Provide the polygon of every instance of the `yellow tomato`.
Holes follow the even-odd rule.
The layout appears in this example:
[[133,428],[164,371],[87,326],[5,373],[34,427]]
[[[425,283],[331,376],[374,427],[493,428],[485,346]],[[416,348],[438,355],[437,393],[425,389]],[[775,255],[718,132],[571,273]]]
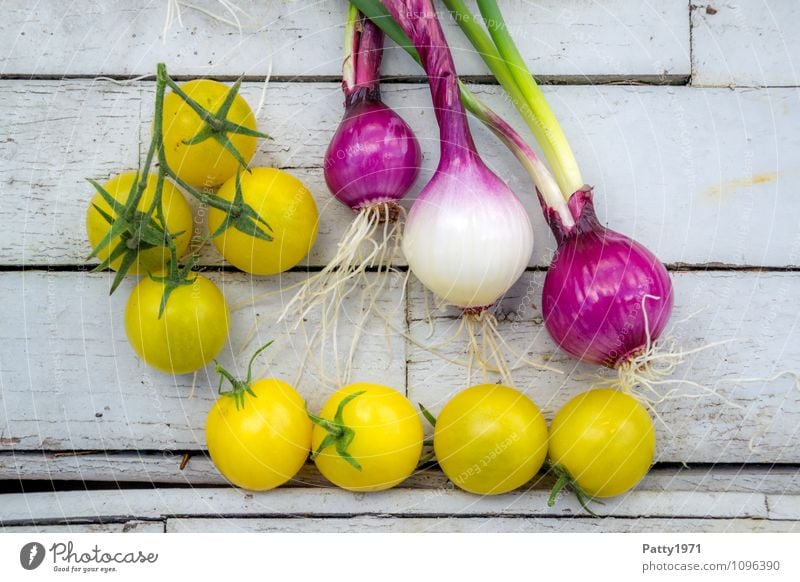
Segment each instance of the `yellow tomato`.
[[[165,181],[162,190],[162,201],[167,230],[173,233],[181,233],[175,240],[179,258],[188,248],[193,229],[192,212],[182,193],[170,181]],[[97,191],[91,200],[86,216],[86,228],[89,242],[94,249],[106,236],[111,226],[94,206],[96,206],[115,219],[116,213]],[[140,251],[138,258],[129,271],[132,274],[145,274],[163,269],[170,257],[167,247],[154,247]],[[137,176],[133,171],[117,176],[105,183],[103,187],[111,197],[123,204],[127,201],[132,186]],[[152,173],[147,180],[147,184],[137,207],[139,211],[147,211],[152,204],[158,177]],[[113,241],[96,255],[103,262],[120,242],[120,238],[116,237]],[[122,260],[121,256],[111,263],[111,268],[117,271]]]
[[312,424],[306,413],[305,404],[301,396],[288,383],[275,379],[263,379],[250,384],[251,393],[243,392],[241,404],[237,407],[236,399],[229,394],[219,398],[208,414],[205,431],[209,453],[213,462],[222,475],[235,485],[249,490],[260,491],[272,489],[284,483],[296,475],[308,457],[311,444]]
[[549,457],[552,464],[567,473],[574,484],[590,497],[610,497],[619,495],[631,489],[645,476],[653,461],[656,445],[655,429],[647,411],[635,398],[614,389],[594,389],[580,394],[572,399],[558,411],[551,424]]
[[[189,146],[185,142],[193,138],[206,126],[200,116],[178,95],[172,92],[165,96],[163,106],[163,137],[167,165],[181,178],[194,187],[215,187],[236,174],[241,164],[213,137]],[[216,114],[231,88],[216,81],[200,79],[180,84],[181,89],[191,98],[208,111]],[[251,130],[256,128],[255,117],[247,102],[237,94],[225,118],[233,123]],[[229,132],[225,135],[248,164],[256,150],[257,138]]]
[[166,284],[148,277],[143,278],[133,290],[127,304],[125,315],[125,325],[129,342],[140,357],[148,364],[164,372],[180,374],[196,371],[211,362],[223,347],[228,337],[229,311],[225,298],[216,285],[207,278],[194,273],[192,283],[176,287],[172,292],[160,317],[159,312]]
[[334,433],[315,422],[312,434],[312,448],[314,460],[322,475],[338,486],[353,491],[377,491],[391,488],[405,480],[415,469],[420,459],[423,443],[423,427],[417,412],[405,396],[393,389],[379,384],[355,383],[344,387],[332,395],[325,404],[319,417],[333,425],[333,429],[341,429],[338,439],[321,448],[327,438],[334,439]]
[[514,490],[531,480],[542,466],[546,456],[548,434],[545,420],[536,404],[524,394],[510,387],[496,384],[485,384],[471,387],[459,393],[446,404],[437,418],[434,433],[434,449],[439,465],[450,480],[459,487],[472,493],[494,495]]
[[[310,192],[298,179],[283,171],[271,168],[254,168],[249,172],[241,172],[240,180],[244,201],[269,224],[272,230],[265,229],[275,239],[267,241],[253,237],[231,226],[213,239],[215,246],[228,262],[246,272],[259,275],[267,275],[280,273],[296,265],[309,253],[316,239],[319,219],[316,203]],[[210,233],[216,233],[227,216],[225,212],[211,208],[208,219]],[[236,191],[236,177],[232,177],[220,189],[216,195],[233,202]]]

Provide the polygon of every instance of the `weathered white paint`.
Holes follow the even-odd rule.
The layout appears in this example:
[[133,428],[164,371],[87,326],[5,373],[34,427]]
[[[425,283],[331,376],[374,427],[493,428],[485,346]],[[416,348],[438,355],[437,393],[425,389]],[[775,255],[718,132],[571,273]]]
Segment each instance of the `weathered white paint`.
[[[211,485],[227,485],[226,481],[218,472],[208,457],[201,453],[192,454],[183,470],[179,469],[183,455],[165,451],[161,453],[129,452],[92,453],[88,452],[68,453],[20,452],[0,454],[0,480],[18,478],[28,480],[138,482],[160,484]],[[676,469],[665,467],[653,468],[638,486],[637,490],[652,491],[684,491],[729,492],[800,495],[800,470],[792,467],[750,467],[749,466]],[[406,489],[450,489],[454,488],[440,470],[434,468],[414,473],[401,486]],[[286,487],[332,487],[309,461]],[[550,489],[554,483],[551,476],[537,476],[529,486],[538,489]]]
[[[796,462],[800,433],[795,415],[800,413],[800,392],[790,377],[735,385],[731,379],[769,378],[782,371],[797,370],[800,359],[800,320],[790,298],[800,295],[800,277],[787,273],[674,272],[675,291],[674,334],[682,347],[693,348],[730,339],[731,343],[694,354],[677,371],[673,378],[689,380],[714,388],[724,397],[675,398],[655,406],[663,422],[656,421],[659,445],[657,458],[662,461],[691,462]],[[566,373],[562,376],[525,367],[515,375],[517,385],[533,398],[549,417],[571,397],[588,388],[602,371],[595,367],[581,364],[557,350],[544,327],[538,309],[544,273],[526,273],[502,304],[501,312],[511,317],[499,327],[505,338],[517,351],[538,362],[547,362]],[[414,346],[409,348],[408,383],[410,398],[437,413],[448,399],[467,385],[466,369]],[[435,345],[456,333],[459,323],[452,308],[436,315],[434,336],[426,340],[430,328],[425,319],[425,295],[416,283],[409,292],[409,313],[412,335],[425,345]],[[450,358],[465,359],[463,338],[439,351]],[[685,386],[676,386],[683,394],[700,394],[699,390]],[[478,369],[473,375],[473,384],[485,381]],[[696,312],[690,320],[680,321]]]
[[[266,75],[272,55],[273,74],[288,76],[339,76],[341,72],[341,47],[346,8],[344,0],[305,2],[242,0],[236,2],[248,15],[240,15],[244,33],[190,9],[183,9],[183,29],[177,24],[162,38],[167,1],[125,0],[28,3],[23,0],[6,0],[0,31],[0,52],[4,57],[0,75],[109,75],[132,76],[153,73],[156,63],[165,60],[176,74],[213,76]],[[504,15],[524,57],[536,74],[550,77],[666,79],[689,76],[689,7],[683,0],[636,2],[610,0],[600,3],[571,0],[544,0],[534,4],[520,0],[506,0],[503,4]],[[486,75],[487,69],[440,4],[442,19],[461,75]],[[420,71],[400,49],[390,48],[382,72],[386,75],[420,75]],[[231,19],[213,0],[200,0],[194,3]]]
[[800,40],[796,32],[800,26],[800,5],[794,0],[714,0],[698,4],[692,12],[692,84],[702,86],[800,86]]
[[[0,298],[12,308],[0,342],[2,369],[2,448],[8,450],[107,450],[111,449],[174,450],[203,448],[204,419],[215,395],[216,381],[210,368],[198,376],[196,394],[190,399],[192,376],[171,377],[148,369],[127,344],[121,320],[130,280],[110,299],[106,296],[109,274],[14,272],[0,275]],[[736,338],[730,345],[696,355],[677,375],[710,385],[721,378],[770,377],[779,371],[798,368],[798,316],[788,298],[798,295],[800,280],[794,273],[692,273],[675,273],[678,302],[674,322],[702,307],[703,311],[677,329],[685,346]],[[720,385],[720,392],[745,409],[738,409],[714,397],[673,400],[658,406],[658,412],[673,432],[671,436],[659,422],[659,460],[682,462],[798,462],[800,394],[788,377],[738,386]],[[375,380],[408,392],[412,400],[438,411],[446,398],[465,386],[466,370],[411,346],[405,355],[400,334],[386,332],[379,318],[372,319],[356,359],[352,380]],[[580,365],[558,353],[531,309],[519,307],[528,289],[538,289],[542,273],[526,274],[504,305],[521,312],[519,322],[507,321],[499,327],[511,344],[535,357],[553,357],[552,363],[567,375],[521,370],[517,381],[549,415],[566,399],[589,386],[597,369]],[[269,374],[291,379],[296,375],[304,349],[300,337],[273,323],[284,295],[303,275],[297,272],[270,282],[257,282],[242,274],[212,274],[232,303],[255,294],[276,290],[268,303],[259,304],[254,313],[266,314],[259,327],[259,341],[253,341],[247,351],[272,338],[279,342],[265,354]],[[317,381],[312,368],[298,386],[312,408],[320,406],[332,388]],[[422,321],[421,289],[414,285],[409,296],[413,335],[423,342],[428,325]],[[405,327],[405,311],[399,289],[385,295],[381,308],[395,314],[394,329]],[[233,313],[233,345],[238,347],[251,325],[254,311],[249,308]],[[454,319],[437,319],[437,338],[451,335]],[[448,347],[447,354],[458,356],[464,340]],[[346,322],[341,330],[343,340],[351,337],[353,326]],[[390,339],[393,358],[389,361],[386,340]],[[228,350],[220,357],[223,363],[231,362]],[[308,330],[314,330],[317,319],[308,320]]]
[[766,499],[768,511],[768,515],[770,519],[788,520],[794,520],[796,524],[800,522],[800,499],[792,499],[779,495],[767,495]]
[[[560,86],[545,88],[582,164],[584,179],[596,186],[597,208],[602,221],[644,243],[667,263],[783,266],[800,264],[800,201],[795,186],[800,159],[800,135],[792,129],[800,122],[800,101],[795,90],[737,91],[675,87],[586,87]],[[129,86],[73,81],[0,81],[0,134],[9,136],[0,141],[0,218],[19,227],[0,231],[0,264],[76,265],[84,262],[89,250],[84,231],[85,212],[92,190],[85,178],[101,179],[136,168],[140,143],[148,143],[152,106],[152,83]],[[275,138],[262,141],[254,164],[284,167],[304,181],[316,197],[321,214],[320,235],[307,264],[326,265],[353,214],[328,194],[319,165],[341,115],[341,95],[336,83],[276,83],[270,86],[266,115],[260,125]],[[554,244],[532,192],[531,182],[512,156],[482,126],[473,122],[478,147],[493,169],[517,191],[533,218],[537,238],[531,265],[547,266]],[[437,134],[426,85],[386,85],[386,101],[404,115],[417,132],[425,154],[424,171],[413,192],[417,192],[431,175],[438,158]],[[529,132],[497,87],[477,86],[475,90],[525,135]],[[201,258],[204,264],[219,264],[221,258],[209,245]],[[257,100],[258,84],[244,84],[242,94],[253,102]]]
[[[132,519],[162,519],[166,517],[234,517],[317,516],[384,515],[425,517],[442,515],[470,517],[484,515],[507,516],[566,516],[586,515],[573,496],[561,496],[553,508],[547,506],[548,491],[520,491],[504,495],[483,497],[449,489],[427,490],[396,489],[367,494],[334,489],[307,488],[303,489],[281,488],[262,493],[248,493],[234,488],[216,489],[190,489],[104,490],[0,495],[0,515],[4,524],[14,525],[37,520],[61,520],[95,519],[99,516]],[[635,491],[594,507],[597,514],[610,517],[656,517],[769,518],[765,495],[758,493],[661,492]],[[788,496],[786,503],[798,503],[796,496]]]
[[116,523],[80,523],[70,524],[6,526],[0,525],[0,533],[47,533],[58,534],[81,533],[165,533],[165,521],[129,521]]
[[[212,365],[199,372],[192,398],[192,375],[172,376],[150,369],[137,357],[127,342],[122,319],[132,280],[125,281],[116,294],[108,298],[109,274],[16,272],[0,275],[0,292],[9,307],[0,338],[2,385],[0,396],[0,446],[4,449],[133,449],[198,449],[203,447],[205,418],[216,396],[218,380]],[[293,323],[275,324],[287,294],[304,275],[298,272],[261,283],[239,273],[208,273],[233,305],[262,293],[275,292],[258,305],[231,313],[231,345],[219,355],[219,362],[240,375],[253,350],[270,340],[278,340],[254,367],[254,372],[295,382],[305,351],[302,326],[294,331]],[[363,329],[363,340],[354,362],[354,378],[379,382],[404,390],[405,371],[402,337],[385,334],[382,320],[373,317]],[[320,408],[334,386],[320,380],[313,364],[320,357],[312,356],[297,386],[312,408]],[[343,302],[342,321],[338,338],[342,349],[349,349],[354,328],[348,320],[358,321],[363,313],[355,296]],[[394,319],[395,325],[404,325],[405,307],[397,302],[399,289],[379,301],[378,308]],[[243,352],[238,353],[252,326],[257,313],[261,315],[256,335]],[[308,316],[306,331],[310,334],[317,328],[318,315]],[[324,373],[334,376],[329,349]],[[394,275],[389,286],[403,279]]]
[[[668,263],[800,266],[799,203],[794,184],[800,164],[800,103],[795,89],[740,90],[663,87],[560,86],[544,88],[580,159],[586,180],[596,185],[600,216],[613,227],[638,238]],[[354,531],[798,531],[798,472],[761,465],[739,469],[654,470],[634,492],[597,509],[611,518],[584,520],[574,499],[560,497],[556,509],[546,509],[546,480],[527,492],[482,499],[455,490],[438,470],[416,474],[400,489],[375,495],[355,495],[330,488],[310,465],[292,486],[258,496],[230,488],[90,491],[0,495],[1,531],[163,531],[167,517],[170,531]],[[0,273],[0,300],[5,307],[0,339],[0,479],[123,481],[223,485],[208,459],[196,454],[182,473],[171,450],[202,450],[204,417],[214,397],[214,374],[201,374],[191,399],[191,377],[172,378],[146,369],[127,345],[120,321],[130,280],[110,299],[106,296],[108,276],[79,273]],[[327,195],[319,162],[342,112],[337,82],[343,5],[337,0],[307,4],[237,0],[269,32],[239,34],[199,13],[184,9],[185,30],[175,27],[161,43],[164,1],[31,3],[9,0],[0,25],[0,77],[131,76],[150,73],[164,59],[174,75],[249,76],[241,92],[255,105],[273,51],[273,73],[287,78],[322,77],[330,82],[272,83],[259,121],[276,139],[262,143],[255,164],[286,167],[310,186],[323,212],[319,241],[307,264],[325,265],[351,215]],[[694,85],[797,85],[797,41],[790,32],[800,12],[790,0],[762,3],[720,2],[713,16],[704,4],[692,10],[694,61],[689,63],[689,4],[685,0],[587,3],[576,0],[508,1],[503,9],[536,75],[579,82],[613,80],[679,81],[692,72]],[[134,167],[148,136],[153,94],[150,81],[123,86],[87,80],[7,80],[0,81],[0,216],[8,227],[0,232],[0,265],[74,266],[84,263],[83,216],[90,191],[83,178],[103,178]],[[769,376],[775,371],[798,368],[797,314],[790,308],[799,291],[796,273],[676,273],[677,319],[703,306],[706,310],[678,330],[689,346],[731,337],[738,342],[697,356],[680,373],[707,384],[720,377]],[[747,408],[743,412],[712,399],[670,401],[657,408],[674,435],[659,424],[659,460],[718,462],[798,462],[798,393],[786,378],[744,385],[725,394]],[[355,374],[404,389],[433,408],[463,384],[463,371],[451,368],[390,335],[391,353],[403,355],[388,362],[383,327],[373,320],[356,361]],[[265,357],[270,374],[290,378],[297,371],[301,339],[272,322],[289,288],[302,274],[266,279],[212,273],[232,302],[269,289],[277,293],[268,301],[233,315],[235,348],[257,312],[271,315],[260,322],[258,342],[284,337]],[[537,301],[542,274],[531,274],[510,293],[504,307],[524,313],[500,326],[512,342],[541,357],[555,353],[534,312],[518,306]],[[524,197],[539,238],[531,265],[547,265],[552,246],[525,175],[484,130],[473,124],[484,158]],[[436,131],[426,86],[385,84],[386,101],[401,112],[417,131],[427,155],[421,185],[436,163]],[[553,408],[589,384],[589,370],[558,354],[552,361],[570,372],[565,378],[524,372],[519,382],[543,407]],[[487,71],[450,21],[445,23],[462,75],[483,75]],[[387,50],[384,75],[420,75],[419,70],[395,48]],[[478,86],[476,92],[528,135],[496,87]],[[331,389],[309,372],[298,387],[316,408]],[[424,338],[419,286],[415,285],[409,306],[414,336]],[[404,328],[406,306],[395,289],[380,306],[385,312],[399,306],[393,324]],[[53,455],[71,450],[121,450],[119,454]],[[202,264],[220,265],[216,252],[205,249]],[[227,349],[221,361],[232,364],[233,354]],[[438,316],[439,337],[448,321]]]
[[573,518],[567,519],[495,517],[488,515],[480,518],[458,518],[446,517],[424,518],[402,518],[359,516],[351,518],[179,518],[167,520],[167,533],[301,533],[305,532],[326,533],[370,532],[381,533],[433,533],[437,532],[454,533],[466,532],[519,533],[572,533],[595,532],[716,533],[799,532],[800,526],[797,522],[755,519],[613,518]]

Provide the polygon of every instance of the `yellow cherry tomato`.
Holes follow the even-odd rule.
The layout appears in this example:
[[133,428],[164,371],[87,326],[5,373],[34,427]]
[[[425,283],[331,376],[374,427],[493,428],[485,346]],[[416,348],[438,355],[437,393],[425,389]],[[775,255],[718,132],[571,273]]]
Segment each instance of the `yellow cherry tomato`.
[[[165,181],[162,190],[162,201],[167,230],[174,234],[181,233],[175,240],[177,253],[179,257],[187,251],[192,234],[193,224],[191,208],[181,192],[170,181]],[[89,242],[93,249],[104,239],[111,226],[96,208],[98,207],[111,217],[116,219],[116,214],[100,193],[96,192],[89,205],[86,216],[86,228]],[[170,256],[168,249],[164,246],[141,250],[136,261],[128,273],[135,274],[145,274],[163,269]],[[102,186],[110,196],[124,205],[127,200],[133,184],[137,176],[136,172],[122,173],[107,182]],[[157,178],[156,174],[150,174],[137,209],[144,212],[150,208],[156,191]],[[121,241],[117,236],[110,244],[97,253],[97,258],[104,262]],[[111,268],[117,271],[122,261],[122,256],[111,263]]]
[[191,284],[177,286],[170,294],[164,310],[159,318],[159,311],[166,284],[149,277],[144,277],[133,290],[126,306],[125,323],[128,340],[139,356],[148,364],[162,371],[175,374],[189,373],[200,369],[213,360],[223,347],[228,337],[229,319],[229,310],[223,294],[212,281],[193,272]]
[[[423,443],[423,430],[421,421],[415,409],[405,396],[393,389],[382,385],[369,383],[355,383],[342,388],[329,398],[316,420],[312,435],[312,456],[321,474],[337,486],[354,491],[377,491],[391,488],[405,480],[415,469],[420,459]],[[321,420],[328,426],[320,426]]]
[[[213,238],[214,244],[227,261],[245,272],[260,275],[269,275],[283,272],[299,263],[310,251],[316,239],[319,219],[316,203],[308,189],[296,178],[286,172],[272,168],[254,168],[249,172],[241,172],[240,179],[243,200],[268,223],[272,230],[264,228],[275,240],[267,241],[249,235],[231,226]],[[212,235],[216,233],[227,217],[225,212],[211,208],[208,215],[209,230]],[[219,189],[217,196],[233,202],[236,192],[236,177],[232,177]]]
[[439,464],[446,476],[459,487],[472,493],[494,495],[511,491],[530,481],[542,466],[546,456],[548,434],[545,420],[536,404],[524,394],[510,387],[496,384],[485,384],[471,387],[459,393],[446,404],[437,418],[434,433],[434,451]]
[[[215,187],[236,174],[241,164],[224,147],[220,142],[212,137],[191,146],[184,142],[195,137],[206,125],[197,113],[177,94],[170,92],[165,96],[163,106],[163,139],[167,164],[182,180],[195,187]],[[191,98],[208,111],[217,113],[231,88],[214,80],[199,79],[180,84],[181,89]],[[256,130],[256,120],[251,108],[241,96],[237,94],[225,118],[235,124],[252,130]],[[257,138],[230,132],[224,133],[244,160],[248,164],[256,150]]]
[[551,424],[549,458],[555,467],[566,472],[571,480],[582,492],[591,497],[610,497],[622,494],[635,487],[648,471],[653,462],[656,446],[655,429],[647,410],[633,397],[614,389],[593,389],[574,397],[557,412]]
[[222,475],[237,486],[254,491],[268,490],[281,485],[295,476],[308,458],[311,444],[312,424],[306,413],[304,400],[291,385],[277,379],[262,379],[249,384],[252,392],[244,391],[239,402],[229,393],[218,399],[208,414],[205,431],[209,453],[213,462]]

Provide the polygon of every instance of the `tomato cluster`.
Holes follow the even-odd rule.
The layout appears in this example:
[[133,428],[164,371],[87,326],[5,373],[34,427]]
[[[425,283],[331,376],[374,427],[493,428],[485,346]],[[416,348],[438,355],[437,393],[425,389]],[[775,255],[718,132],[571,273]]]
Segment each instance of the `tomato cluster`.
[[148,364],[167,373],[180,374],[196,371],[211,362],[226,343],[229,327],[229,310],[223,294],[212,281],[192,271],[198,248],[190,249],[194,230],[192,211],[183,193],[188,193],[209,207],[209,237],[222,255],[230,263],[244,271],[259,275],[276,274],[293,267],[308,254],[316,239],[318,215],[314,198],[299,180],[278,169],[248,167],[257,147],[256,119],[250,107],[238,93],[239,83],[230,88],[216,81],[202,79],[176,84],[167,74],[164,65],[159,65],[151,146],[142,170],[118,175],[102,185],[92,181],[96,191],[86,212],[86,231],[94,254],[101,262],[98,268],[116,270],[112,293],[127,273],[145,276],[131,293],[125,313],[126,334],[135,352]]

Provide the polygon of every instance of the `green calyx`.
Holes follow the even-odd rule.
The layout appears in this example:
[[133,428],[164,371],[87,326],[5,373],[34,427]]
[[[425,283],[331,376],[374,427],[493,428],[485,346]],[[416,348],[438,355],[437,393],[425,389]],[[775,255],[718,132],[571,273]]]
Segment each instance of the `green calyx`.
[[[215,361],[215,370],[220,376],[220,382],[218,388],[218,394],[225,396],[232,397],[235,403],[236,409],[239,410],[244,407],[247,393],[254,398],[258,398],[252,389],[252,367],[255,360],[259,355],[272,345],[273,341],[270,341],[254,352],[248,364],[246,380],[239,380],[219,363]],[[231,389],[226,391],[221,390],[226,379],[231,385]]]
[[241,78],[237,80],[228,92],[223,102],[215,113],[205,109],[185,93],[166,73],[166,66],[159,64],[159,73],[163,67],[163,79],[167,86],[187,104],[201,119],[205,125],[195,136],[182,142],[187,145],[195,145],[210,139],[214,139],[232,156],[237,160],[242,167],[248,168],[248,165],[228,137],[229,133],[262,138],[270,138],[267,134],[236,124],[227,119],[228,112],[233,104],[241,85]]
[[243,193],[241,185],[241,171],[237,170],[235,185],[235,190],[234,199],[226,216],[216,231],[210,235],[211,239],[216,238],[232,227],[251,236],[269,242],[275,238],[260,228],[259,223],[271,231],[273,231],[272,227],[257,213],[248,205],[244,201]]
[[[223,223],[226,229],[232,227],[248,235],[267,241],[272,241],[271,228],[265,219],[243,200],[238,172],[236,197],[232,203],[213,194],[198,190],[181,179],[167,163],[163,138],[163,108],[166,89],[169,88],[188,104],[206,123],[199,133],[184,142],[189,146],[212,138],[219,143],[249,172],[248,166],[227,135],[232,133],[264,138],[268,135],[231,122],[227,116],[241,85],[240,79],[231,88],[221,106],[215,111],[208,111],[190,97],[169,77],[165,64],[160,63],[157,67],[153,131],[148,151],[125,201],[117,201],[96,181],[88,180],[113,211],[108,213],[94,204],[95,209],[110,226],[108,233],[93,249],[89,258],[96,257],[119,236],[119,241],[95,270],[105,270],[118,259],[122,259],[111,287],[111,294],[115,291],[142,251],[157,247],[168,247],[171,253],[170,275],[155,280],[163,280],[167,283],[166,299],[177,285],[186,284],[189,271],[196,259],[190,259],[184,269],[178,269],[178,259],[175,255],[175,239],[185,232],[168,232],[162,202],[165,179],[169,178],[182,189],[205,205],[225,212],[227,216]],[[153,201],[147,209],[138,209],[152,169],[157,174],[157,180]],[[161,305],[162,314],[166,300]]]
[[115,238],[119,237],[119,241],[114,248],[110,250],[106,259],[93,270],[97,271],[109,268],[111,264],[121,257],[121,263],[111,287],[111,294],[115,291],[126,274],[136,261],[141,251],[168,245],[185,232],[170,233],[166,228],[160,197],[156,197],[152,206],[147,212],[138,211],[138,203],[147,181],[147,176],[136,176],[128,195],[128,200],[136,199],[137,205],[122,205],[96,181],[88,180],[111,209],[111,215],[96,204],[92,206],[110,226],[109,231],[93,250],[89,258],[94,257],[109,246]]
[[548,506],[553,508],[557,497],[562,490],[568,488],[574,492],[583,509],[593,517],[598,518],[599,516],[589,507],[589,503],[605,504],[600,500],[591,496],[577,483],[566,469],[560,465],[551,465],[549,469],[556,477],[556,481],[551,491],[548,501]]
[[333,422],[313,414],[307,410],[307,414],[311,421],[318,426],[324,429],[327,433],[323,440],[311,456],[312,460],[316,459],[322,451],[331,446],[334,446],[339,456],[356,469],[360,471],[362,468],[359,462],[350,454],[348,449],[355,436],[355,431],[344,423],[343,416],[344,409],[351,401],[365,393],[363,390],[349,395],[340,402],[335,413]]
[[193,256],[189,260],[183,267],[180,268],[174,241],[169,240],[169,248],[171,257],[167,274],[163,276],[158,276],[150,273],[149,277],[154,281],[163,284],[164,288],[159,308],[159,319],[163,316],[168,300],[173,291],[179,287],[193,284],[196,277],[192,275],[192,271],[198,259]]

